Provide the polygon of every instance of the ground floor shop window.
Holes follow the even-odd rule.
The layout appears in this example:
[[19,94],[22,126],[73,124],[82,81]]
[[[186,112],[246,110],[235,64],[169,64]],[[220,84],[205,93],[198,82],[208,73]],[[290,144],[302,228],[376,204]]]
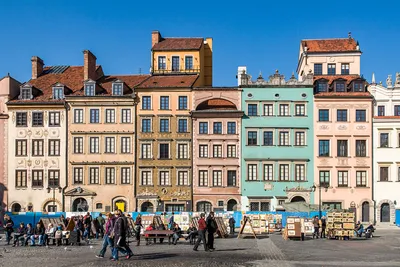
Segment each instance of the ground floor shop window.
[[168,212],[181,212],[185,211],[185,207],[184,204],[166,204],[165,207],[165,211]]
[[328,209],[335,209],[339,210],[342,209],[342,203],[340,202],[324,202],[323,201],[322,206],[327,208]]

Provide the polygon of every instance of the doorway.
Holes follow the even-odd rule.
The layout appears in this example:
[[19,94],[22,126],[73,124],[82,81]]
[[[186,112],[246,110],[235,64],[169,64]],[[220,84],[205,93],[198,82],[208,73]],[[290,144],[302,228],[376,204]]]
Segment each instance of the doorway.
[[362,203],[362,222],[369,222],[370,220],[370,211],[369,202],[366,201]]
[[388,203],[384,203],[381,205],[380,214],[380,221],[383,222],[390,222],[390,205]]

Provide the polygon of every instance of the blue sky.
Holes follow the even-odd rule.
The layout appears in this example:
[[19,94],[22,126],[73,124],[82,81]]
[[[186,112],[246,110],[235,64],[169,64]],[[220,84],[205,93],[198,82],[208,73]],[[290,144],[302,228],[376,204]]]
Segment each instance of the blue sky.
[[126,74],[139,73],[139,69],[144,73],[148,73],[150,64],[151,30],[159,30],[164,37],[213,37],[214,86],[229,86],[236,85],[237,66],[248,66],[248,72],[255,77],[261,70],[265,78],[277,69],[289,78],[292,72],[296,70],[300,39],[343,37],[347,37],[348,31],[352,32],[352,36],[359,41],[363,52],[361,72],[370,82],[372,72],[376,72],[376,80],[384,82],[388,74],[400,73],[400,37],[399,33],[400,23],[396,12],[400,7],[398,1],[381,1],[371,4],[366,1],[348,1],[337,6],[333,2],[313,1],[210,1],[206,0],[198,1],[101,1],[80,0],[56,1],[19,1],[2,1],[0,8],[0,27],[3,34],[0,40],[0,78],[9,72],[15,78],[21,81],[27,81],[31,74],[31,56],[36,55],[42,58],[46,65],[83,65],[83,49],[90,49],[97,57],[99,63],[107,74]]

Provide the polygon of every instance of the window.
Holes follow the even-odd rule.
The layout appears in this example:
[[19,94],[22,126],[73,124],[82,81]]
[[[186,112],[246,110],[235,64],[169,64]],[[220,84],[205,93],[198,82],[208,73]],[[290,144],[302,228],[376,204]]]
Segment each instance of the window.
[[32,173],[32,187],[43,187],[43,170],[33,170]]
[[342,63],[341,66],[341,75],[348,75],[350,73],[349,68],[349,63]]
[[159,159],[170,159],[169,150],[169,144],[160,144],[159,146],[160,150],[159,155]]
[[60,171],[58,170],[49,170],[49,174],[48,183],[49,187],[58,187],[60,184]]
[[149,143],[145,143],[141,144],[141,158],[144,159],[152,159],[152,157],[151,144]]
[[325,187],[329,187],[330,185],[330,172],[328,171],[319,171],[319,175],[320,185],[318,186]]
[[199,133],[202,134],[208,134],[208,123],[206,122],[199,122]]
[[93,83],[86,83],[84,87],[85,87],[85,96],[95,96],[95,84]]
[[337,155],[339,157],[348,157],[348,141],[346,140],[337,140],[337,150],[338,148]]
[[89,139],[90,153],[99,153],[99,137],[90,137]]
[[43,126],[43,112],[32,112],[32,126]]
[[328,64],[328,75],[335,75],[336,73],[336,64]]
[[213,157],[216,158],[221,158],[222,156],[222,145],[213,145]]
[[314,75],[322,75],[322,64],[314,64]]
[[180,159],[188,159],[189,157],[188,148],[188,144],[178,144],[178,153],[177,158]]
[[27,88],[21,88],[20,93],[21,99],[26,100],[28,100],[32,98],[31,87]]
[[151,110],[151,96],[142,96],[142,110]]
[[329,110],[327,109],[320,109],[319,112],[319,121],[329,121]]
[[99,184],[99,168],[97,167],[90,167],[89,170],[89,180],[90,184]]
[[49,140],[49,151],[48,155],[51,156],[60,156],[60,140]]
[[257,145],[257,131],[249,131],[248,134],[248,145]]
[[282,146],[289,146],[289,132],[287,131],[280,131],[279,134],[279,145]]
[[247,169],[248,180],[251,181],[256,181],[257,179],[257,165],[255,164],[248,164]]
[[62,87],[53,87],[53,99],[63,99],[64,97],[64,93],[63,95],[64,88]]
[[280,104],[279,107],[279,116],[289,116],[289,105],[287,104]]
[[141,185],[153,185],[152,180],[152,172],[150,171],[141,171]]
[[378,106],[378,116],[385,116],[385,106]]
[[115,137],[105,137],[105,153],[115,153]]
[[16,142],[16,156],[27,156],[27,140],[25,140],[17,139]]
[[389,181],[389,167],[380,167],[380,174],[379,181]]
[[227,125],[227,133],[230,134],[236,134],[236,122],[228,122]]
[[188,70],[192,70],[193,68],[193,57],[191,56],[185,56],[185,69]]
[[25,112],[17,112],[16,115],[16,126],[19,127],[26,127],[27,125],[27,113]]
[[237,184],[236,178],[237,180],[237,175],[235,170],[228,170],[227,173],[227,186],[231,187],[235,187]]
[[263,139],[264,137],[263,144],[266,146],[273,146],[274,142],[273,141],[273,131],[264,131],[263,136],[264,134]]
[[258,108],[257,104],[248,104],[248,116],[257,116],[258,114],[257,110]]
[[141,131],[144,133],[150,133],[151,131],[151,119],[142,119],[142,127]]
[[83,109],[74,109],[74,123],[83,123]]
[[221,187],[222,185],[222,171],[218,170],[217,171],[213,171],[213,186],[216,187]]
[[202,158],[208,158],[208,145],[199,145],[199,157]]
[[121,170],[121,184],[130,184],[131,182],[131,169],[128,167],[122,167]]
[[345,83],[343,82],[335,82],[335,91],[338,92],[346,92],[346,90]]
[[319,157],[329,157],[330,155],[330,141],[328,140],[319,140]]
[[115,123],[115,109],[106,109],[106,123]]
[[115,184],[115,168],[110,167],[106,167],[105,170],[105,183],[108,184]]
[[16,187],[19,188],[23,187],[27,187],[27,171],[25,170],[16,170]]
[[340,202],[322,202],[322,206],[328,208],[326,209],[337,210],[342,210],[342,203]]
[[32,143],[32,156],[43,156],[44,154],[44,150],[43,152],[44,146],[44,141],[42,140],[33,140]]
[[236,145],[227,145],[227,157],[230,158],[236,158]]
[[356,110],[356,121],[359,122],[366,122],[366,110]]
[[295,107],[295,116],[305,116],[305,104],[296,104]]
[[49,112],[49,126],[60,126],[60,112]]
[[250,211],[259,211],[260,209],[260,203],[258,202],[250,202]]
[[295,167],[295,181],[306,181],[305,172],[305,165],[303,164],[296,164]]
[[319,81],[318,83],[317,81],[317,90],[318,94],[320,92],[327,92],[328,90],[328,83],[323,81]]
[[395,105],[394,108],[394,116],[400,116],[400,105]]
[[121,153],[131,153],[131,137],[121,137]]
[[272,116],[274,115],[273,108],[273,104],[264,104],[264,116]]
[[169,110],[169,96],[161,96],[160,99],[160,109],[163,110]]
[[160,119],[160,132],[169,132],[169,119]]
[[279,180],[282,181],[289,181],[289,164],[280,164],[279,167]]
[[348,171],[338,171],[338,186],[341,187],[347,187],[348,185]]
[[169,171],[160,171],[159,174],[159,181],[160,185],[170,185],[169,176]]
[[339,109],[337,111],[337,121],[342,121],[346,122],[347,120],[347,110]]
[[82,154],[83,152],[83,137],[74,137],[73,140],[73,144],[74,148],[73,149],[75,154]]
[[264,164],[264,180],[267,181],[272,181],[274,180],[273,171],[273,164]]
[[381,133],[380,136],[380,146],[381,148],[385,148],[389,147],[388,141],[389,139],[389,133]]
[[124,123],[131,123],[131,110],[129,109],[122,109],[121,112],[121,122]]
[[164,56],[159,56],[158,59],[158,70],[166,70],[166,57]]
[[366,140],[356,140],[356,157],[366,157]]
[[260,202],[261,206],[260,211],[270,211],[270,203],[268,202]]
[[189,132],[187,130],[187,119],[178,119],[178,132],[183,133]]
[[305,146],[305,132],[295,132],[295,146]]
[[74,184],[83,184],[83,168],[81,167],[75,167],[77,168],[73,168],[73,172],[74,178],[73,176],[74,182]]
[[200,170],[199,173],[199,186],[202,187],[208,186],[208,171],[206,170]]
[[188,102],[187,100],[187,96],[179,96],[179,101],[178,99],[179,105],[179,110],[187,110],[187,106]]
[[356,174],[356,186],[359,187],[365,187],[367,186],[366,171],[357,171]]
[[99,109],[90,109],[90,123],[98,123],[100,122],[100,118],[99,117],[100,113]]
[[213,125],[213,133],[216,134],[222,134],[222,122],[214,122]]
[[112,94],[118,96],[124,95],[123,94],[123,83],[113,83],[112,86],[113,87],[112,90]]
[[364,92],[364,83],[362,82],[354,82],[354,92]]
[[189,185],[188,178],[188,171],[178,171],[178,185],[183,186]]
[[175,72],[173,71],[178,71],[180,70],[179,61],[179,56],[172,56],[172,71]]

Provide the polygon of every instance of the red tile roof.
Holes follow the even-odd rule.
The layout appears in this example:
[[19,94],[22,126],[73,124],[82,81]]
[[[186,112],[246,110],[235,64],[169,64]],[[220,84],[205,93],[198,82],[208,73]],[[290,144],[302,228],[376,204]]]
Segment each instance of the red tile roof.
[[219,98],[215,98],[213,99],[209,99],[204,101],[198,105],[196,109],[197,111],[202,110],[221,110],[219,111],[226,110],[237,110],[237,108],[235,104],[227,100]]
[[315,76],[314,77],[314,81],[321,79],[323,79],[328,80],[328,84],[332,84],[332,82],[339,79],[343,79],[347,81],[346,83],[349,84],[353,81],[360,78],[361,80],[362,78],[358,75],[317,75]]
[[199,50],[203,44],[204,40],[203,38],[163,38],[159,43],[155,44],[152,48],[153,51],[157,51],[186,50]]
[[400,116],[375,116],[372,118],[377,119],[400,119]]
[[123,89],[129,89],[133,90],[133,88],[137,86],[145,80],[151,76],[149,75],[113,75],[109,76],[105,76],[101,78],[98,82],[99,85],[107,91],[107,95],[112,93],[112,83],[117,80],[121,80],[126,88]]
[[302,40],[301,43],[303,48],[307,46],[307,52],[310,53],[333,52],[349,52],[360,51],[358,50],[357,49],[357,42],[355,39],[351,38],[336,38],[338,39],[334,39],[308,40]]
[[199,75],[177,75],[163,76],[159,75],[161,76],[152,76],[139,85],[137,88],[181,88],[192,87],[197,79]]

